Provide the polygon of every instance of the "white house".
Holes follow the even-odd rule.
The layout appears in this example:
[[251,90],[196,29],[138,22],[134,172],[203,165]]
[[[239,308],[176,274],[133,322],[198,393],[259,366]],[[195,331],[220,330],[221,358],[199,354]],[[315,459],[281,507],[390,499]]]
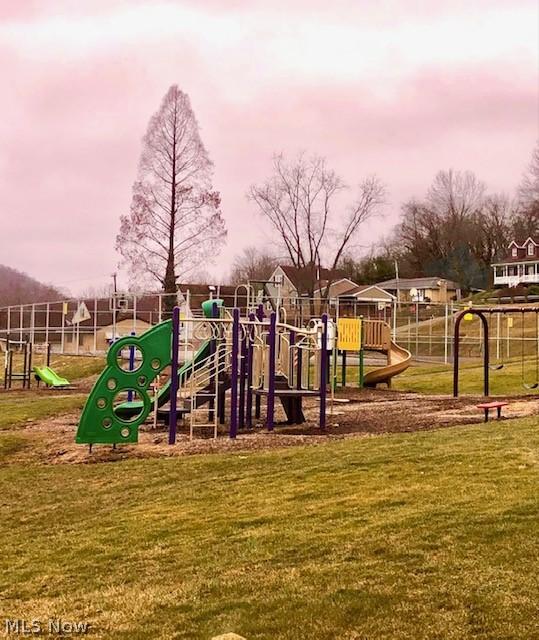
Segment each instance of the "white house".
[[523,244],[519,245],[516,241],[512,241],[508,247],[509,252],[505,259],[491,265],[494,272],[494,286],[504,286],[515,287],[521,284],[539,284],[539,245],[533,238],[529,237]]

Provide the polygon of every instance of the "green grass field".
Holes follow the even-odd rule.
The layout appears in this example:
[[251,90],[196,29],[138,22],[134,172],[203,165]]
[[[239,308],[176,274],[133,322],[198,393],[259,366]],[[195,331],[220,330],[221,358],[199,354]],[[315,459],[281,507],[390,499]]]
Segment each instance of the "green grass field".
[[26,466],[8,464],[14,442],[6,447],[0,476],[2,553],[0,563],[2,614],[11,617],[88,620],[95,638],[205,638],[232,630],[250,639],[453,638],[538,638],[537,615],[539,582],[538,493],[539,434],[535,418],[497,424],[364,439],[249,455],[219,455],[87,465]]
[[51,392],[59,395],[46,396],[42,395],[32,395],[27,392],[14,394],[0,394],[0,430],[12,430],[30,421],[35,421],[52,416],[60,415],[67,412],[82,408],[86,399],[86,394],[75,394],[67,395],[56,392]]
[[[394,379],[392,388],[429,394],[452,394],[453,384],[453,365],[445,365],[423,365],[413,366]],[[517,359],[506,363],[501,370],[489,370],[490,388],[490,395],[519,395],[539,392],[538,389],[532,390],[527,389],[522,385],[523,381],[529,384],[538,380],[535,362],[529,360],[525,363],[523,375],[521,362]],[[459,392],[465,394],[483,394],[483,366],[476,360],[473,364],[464,364],[460,367],[459,382]]]
[[[50,361],[50,367],[61,376],[66,378],[70,381],[75,381],[101,372],[105,365],[105,358],[100,356],[83,356],[52,354]],[[39,367],[44,366],[46,362],[45,354],[33,354],[32,365]],[[22,355],[15,352],[13,360],[13,372],[22,370]],[[21,387],[19,381],[13,381],[13,388]]]
[[[86,393],[74,391],[51,390],[47,394],[42,384],[40,388],[40,393],[36,393],[36,382],[32,377],[32,389],[22,391],[20,381],[14,381],[12,391],[4,393],[0,391],[0,430],[11,429],[22,426],[29,421],[34,421],[61,414],[82,408],[87,397]],[[60,375],[77,384],[82,379],[100,372],[104,366],[104,359],[99,357],[73,356],[54,355],[51,359],[51,367]],[[14,360],[14,370],[21,365],[18,354]],[[34,359],[34,364],[40,367],[41,363],[39,356]]]
[[[137,639],[205,639],[231,630],[249,639],[289,640],[444,639],[517,640],[539,638],[539,539],[536,532],[539,515],[539,434],[536,417],[434,431],[329,441],[317,446],[288,448],[264,452],[139,459],[93,464],[43,464],[25,452],[33,445],[29,433],[20,429],[28,419],[61,414],[82,405],[84,395],[25,397],[26,391],[0,395],[0,536],[0,618],[47,619],[90,622],[89,637]],[[415,366],[397,379],[394,387],[426,393],[448,393],[446,366]],[[480,391],[479,368],[468,364],[463,370],[463,392]],[[504,373],[517,393],[517,375],[510,366]]]

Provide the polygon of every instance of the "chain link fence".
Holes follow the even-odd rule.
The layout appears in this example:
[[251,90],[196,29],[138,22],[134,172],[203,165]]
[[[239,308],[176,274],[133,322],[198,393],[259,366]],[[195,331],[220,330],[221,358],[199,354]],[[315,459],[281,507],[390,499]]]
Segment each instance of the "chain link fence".
[[[239,307],[243,315],[261,306],[265,315],[276,309],[279,321],[298,326],[305,326],[325,312],[335,321],[340,317],[362,317],[386,321],[390,325],[394,341],[409,350],[416,360],[448,363],[452,361],[454,324],[456,314],[467,307],[457,302],[440,303],[415,302],[398,304],[394,301],[308,298],[304,296],[272,299],[261,290],[255,291],[244,286],[234,287],[194,287],[176,295],[149,293],[128,294],[120,293],[108,298],[76,298],[54,302],[17,305],[0,308],[0,349],[8,337],[14,343],[30,342],[37,347],[50,343],[52,352],[66,354],[103,354],[116,339],[129,335],[139,335],[158,323],[170,318],[172,308],[177,304],[186,318],[201,315],[201,303],[211,297],[224,299],[226,308]],[[539,314],[517,312],[504,314],[487,314],[489,321],[489,345],[492,362],[539,354]],[[461,358],[481,358],[483,346],[481,323],[473,315],[471,319],[461,324]]]

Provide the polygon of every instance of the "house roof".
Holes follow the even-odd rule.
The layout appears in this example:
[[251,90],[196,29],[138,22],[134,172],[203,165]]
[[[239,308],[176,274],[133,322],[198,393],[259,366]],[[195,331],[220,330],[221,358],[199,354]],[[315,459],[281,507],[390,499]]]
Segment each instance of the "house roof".
[[460,285],[453,281],[444,278],[433,276],[435,277],[404,278],[392,279],[376,283],[377,286],[383,289],[392,290],[400,289],[401,290],[409,290],[413,288],[420,289],[435,289],[440,288],[440,282],[445,282],[448,289],[459,289]]
[[374,293],[378,292],[378,297],[369,296],[364,299],[379,300],[385,300],[390,301],[395,299],[395,296],[390,293],[389,291],[385,290],[378,285],[358,285],[348,290],[347,290],[339,295],[338,297],[353,297],[357,299],[362,299],[362,294],[365,294],[370,291]]
[[[350,286],[349,287],[350,289],[359,286],[355,282],[350,279],[346,277],[340,277],[339,279],[331,281],[330,287],[335,287],[335,285],[339,285],[343,283],[348,282]],[[320,285],[322,287],[315,289],[314,294],[320,293],[321,290],[324,291],[328,283],[328,280],[321,280]]]
[[[514,240],[508,245],[509,252],[506,257],[490,266],[500,266],[505,264],[531,262],[537,262],[539,259],[539,244],[536,239],[529,237],[521,244]],[[531,243],[533,246],[533,255],[528,254],[527,248]],[[516,247],[516,255],[512,255],[513,251]]]
[[292,283],[299,293],[308,293],[311,288],[319,281],[324,282],[330,281],[334,282],[346,276],[341,270],[332,270],[321,267],[319,270],[315,265],[310,265],[300,268],[288,265],[277,265]]

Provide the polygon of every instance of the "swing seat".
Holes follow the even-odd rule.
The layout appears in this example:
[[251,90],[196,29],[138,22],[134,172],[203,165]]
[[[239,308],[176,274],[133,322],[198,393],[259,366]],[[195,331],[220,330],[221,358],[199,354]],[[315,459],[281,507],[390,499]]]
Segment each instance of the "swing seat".
[[534,382],[536,383],[529,383],[531,384],[525,383],[522,384],[523,388],[530,390],[535,389],[539,387],[539,382]]
[[489,365],[489,369],[495,371],[500,370],[504,368],[504,364],[496,364],[494,365]]

